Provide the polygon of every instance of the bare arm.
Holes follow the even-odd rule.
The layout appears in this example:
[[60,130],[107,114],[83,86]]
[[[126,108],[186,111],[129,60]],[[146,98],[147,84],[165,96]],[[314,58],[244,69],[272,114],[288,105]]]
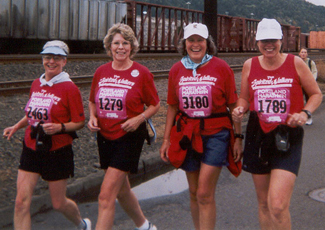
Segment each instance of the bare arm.
[[[240,138],[236,138],[235,141],[233,153],[234,161],[237,162],[242,158],[243,149],[242,144],[242,139]],[[234,133],[241,134],[242,132],[241,125],[241,121],[233,121],[234,129]],[[235,102],[234,104],[229,104],[230,113],[232,113],[236,106]]]
[[131,118],[124,122],[121,126],[122,129],[127,132],[132,132],[136,130],[139,126],[141,123],[150,118],[157,113],[160,107],[160,103],[156,104],[158,105],[150,105],[143,113],[138,115],[138,116]]
[[[300,78],[300,80],[302,87],[309,97],[309,98],[303,109],[306,110],[310,111],[312,113],[318,108],[322,101],[322,94],[320,89],[311,72],[306,64],[300,58],[296,57],[295,58],[295,66],[298,74]],[[291,114],[289,119],[288,120],[288,125],[292,126],[301,125],[305,124],[308,118],[305,112],[299,112],[297,113]]]
[[60,133],[62,130],[62,126],[65,130],[63,131],[68,132],[72,132],[80,129],[84,126],[85,122],[86,121],[82,121],[78,122],[73,122],[63,123],[63,125],[60,123],[46,123],[42,124],[43,129],[46,134],[51,135],[58,133]]
[[10,127],[5,128],[3,133],[3,137],[7,138],[7,140],[10,140],[11,138],[14,134],[15,133],[20,129],[25,127],[28,126],[28,121],[26,116],[23,117],[23,118],[14,125]]
[[89,102],[89,110],[90,116],[89,121],[87,126],[91,132],[96,132],[100,130],[100,128],[98,126],[98,121],[96,113],[96,107],[95,103],[94,103],[90,101]]
[[233,109],[232,113],[232,117],[234,122],[242,121],[243,117],[245,113],[249,108],[249,92],[248,77],[250,73],[251,63],[252,59],[248,59],[244,64],[242,72],[241,85],[241,90],[239,98],[236,103],[236,108]]
[[178,105],[168,105],[166,120],[165,128],[164,137],[162,145],[160,149],[160,155],[162,160],[166,162],[168,162],[167,153],[168,153],[168,149],[170,145],[170,134],[178,109]]

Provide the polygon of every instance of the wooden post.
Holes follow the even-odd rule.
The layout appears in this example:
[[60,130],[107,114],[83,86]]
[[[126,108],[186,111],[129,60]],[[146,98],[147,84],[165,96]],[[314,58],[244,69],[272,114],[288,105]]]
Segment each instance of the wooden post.
[[[217,47],[217,37],[218,39],[217,32],[218,31],[217,24],[218,26],[217,19],[217,0],[204,0],[204,11],[203,20],[204,24],[208,27],[209,33],[213,38],[215,42],[215,43]],[[217,57],[217,52],[216,55]]]

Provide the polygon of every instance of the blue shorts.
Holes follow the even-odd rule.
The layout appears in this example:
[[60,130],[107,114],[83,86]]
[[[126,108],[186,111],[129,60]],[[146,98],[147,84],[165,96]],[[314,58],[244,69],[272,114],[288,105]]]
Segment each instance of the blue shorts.
[[198,153],[194,150],[192,148],[188,149],[186,157],[183,163],[180,168],[186,171],[196,171],[200,169],[201,162],[205,164],[217,167],[227,166],[229,165],[227,161],[228,149],[229,146],[230,132],[228,129],[224,129],[219,132],[215,134],[211,135],[202,136],[203,144],[203,154]]

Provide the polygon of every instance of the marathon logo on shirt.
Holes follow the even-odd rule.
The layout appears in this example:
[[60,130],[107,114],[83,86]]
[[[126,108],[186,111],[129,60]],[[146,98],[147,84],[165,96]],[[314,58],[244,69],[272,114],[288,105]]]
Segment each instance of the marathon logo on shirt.
[[43,89],[43,90],[40,91],[42,92],[33,92],[31,96],[31,98],[35,97],[46,98],[50,98],[52,99],[54,104],[56,105],[61,99],[62,98],[58,97],[51,93],[47,93],[47,91]]
[[204,84],[215,85],[216,81],[217,83],[217,78],[213,77],[212,77],[209,75],[205,75],[201,76],[201,74],[197,74],[196,77],[190,76],[187,77],[183,76],[180,78],[179,85],[196,84]]
[[204,95],[209,93],[209,88],[208,90],[207,86],[186,86],[181,88],[182,90],[181,92],[183,96],[196,95]]
[[292,78],[280,77],[276,78],[273,76],[267,76],[267,79],[255,79],[251,84],[252,89],[254,90],[262,88],[266,88],[271,87],[271,88],[282,87],[292,87],[293,80]]
[[98,84],[99,87],[108,86],[120,87],[125,88],[131,89],[135,84],[135,82],[133,82],[127,79],[121,78],[120,76],[116,75],[113,76],[115,77],[105,77],[101,79],[100,80]]

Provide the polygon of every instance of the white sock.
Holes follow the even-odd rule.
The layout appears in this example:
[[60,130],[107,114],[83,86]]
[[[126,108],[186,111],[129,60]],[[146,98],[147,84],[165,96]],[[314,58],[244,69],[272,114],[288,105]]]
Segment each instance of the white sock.
[[145,230],[149,229],[149,221],[146,219],[143,225],[137,228],[140,230]]
[[87,226],[84,220],[82,219],[78,226],[78,229],[82,230],[86,229],[86,225]]

